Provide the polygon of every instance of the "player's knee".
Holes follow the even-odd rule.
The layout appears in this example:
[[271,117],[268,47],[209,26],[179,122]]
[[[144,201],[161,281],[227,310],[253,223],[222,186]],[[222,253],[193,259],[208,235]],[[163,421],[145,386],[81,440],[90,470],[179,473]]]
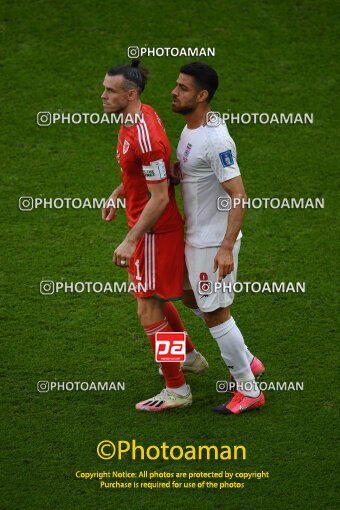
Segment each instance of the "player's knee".
[[147,326],[156,322],[160,321],[164,318],[163,307],[162,303],[155,299],[151,298],[138,298],[138,302],[137,311],[138,317],[142,326]]
[[142,325],[148,323],[148,318],[150,314],[149,315],[148,309],[143,303],[138,300],[137,314],[138,314],[139,321],[140,321]]
[[222,324],[230,319],[231,315],[229,306],[225,308],[219,308],[211,312],[204,312],[204,319],[208,327],[211,328],[216,326]]

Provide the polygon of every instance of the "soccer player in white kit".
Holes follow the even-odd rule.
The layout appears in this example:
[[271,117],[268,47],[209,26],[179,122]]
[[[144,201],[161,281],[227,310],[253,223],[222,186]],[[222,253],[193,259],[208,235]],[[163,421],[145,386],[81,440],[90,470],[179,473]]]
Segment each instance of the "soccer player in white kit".
[[[204,319],[212,336],[218,343],[222,357],[229,369],[237,388],[230,401],[215,408],[214,411],[223,414],[238,414],[258,408],[264,404],[265,399],[254,378],[264,373],[264,367],[261,361],[252,355],[246,346],[242,335],[230,313],[230,306],[235,298],[231,287],[236,280],[238,260],[242,234],[241,225],[245,211],[243,201],[246,196],[237,161],[236,148],[225,124],[211,112],[210,103],[218,86],[218,74],[209,65],[197,62],[182,66],[172,94],[172,110],[185,116],[186,122],[179,141],[177,152],[185,216],[186,228],[185,257],[189,280],[184,291],[183,302],[198,316]],[[230,200],[231,207],[229,211],[222,210]]]

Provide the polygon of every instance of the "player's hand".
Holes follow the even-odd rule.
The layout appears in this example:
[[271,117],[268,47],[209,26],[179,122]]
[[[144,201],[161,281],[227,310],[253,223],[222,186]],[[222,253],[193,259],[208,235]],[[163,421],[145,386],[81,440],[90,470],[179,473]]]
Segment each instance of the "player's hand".
[[116,204],[117,198],[116,196],[113,192],[106,202],[104,208],[102,208],[102,219],[105,221],[111,221],[115,219],[117,215],[116,210]]
[[218,251],[215,257],[214,262],[214,272],[219,271],[218,276],[219,282],[234,270],[234,262],[232,250],[225,248],[221,246]]
[[180,163],[178,160],[170,165],[170,180],[171,184],[176,185],[178,185],[180,182],[182,178],[182,176],[180,167]]
[[130,260],[133,255],[135,251],[136,246],[136,242],[126,239],[115,249],[113,256],[113,263],[118,266],[123,267],[128,267],[130,262]]

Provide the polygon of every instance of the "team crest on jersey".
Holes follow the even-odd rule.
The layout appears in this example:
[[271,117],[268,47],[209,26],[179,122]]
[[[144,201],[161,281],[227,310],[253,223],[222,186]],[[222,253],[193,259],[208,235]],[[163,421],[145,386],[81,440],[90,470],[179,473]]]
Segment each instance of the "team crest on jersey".
[[225,168],[230,166],[234,164],[234,160],[232,155],[232,151],[230,150],[229,150],[219,153],[219,156],[223,167]]
[[188,158],[190,151],[192,147],[192,144],[190,143],[188,143],[183,155],[183,158],[182,158],[184,162],[186,162]]
[[124,155],[128,152],[130,144],[129,143],[127,140],[124,140],[123,149],[123,153]]

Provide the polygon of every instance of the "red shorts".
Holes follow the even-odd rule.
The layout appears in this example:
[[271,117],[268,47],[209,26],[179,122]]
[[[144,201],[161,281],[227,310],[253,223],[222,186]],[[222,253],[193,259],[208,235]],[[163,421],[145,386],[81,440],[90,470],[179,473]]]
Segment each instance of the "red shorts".
[[137,244],[135,252],[130,261],[128,270],[131,275],[136,291],[133,293],[135,297],[157,297],[163,300],[173,300],[181,298],[183,291],[184,259],[184,237],[183,228],[178,230],[160,234],[146,233]]

